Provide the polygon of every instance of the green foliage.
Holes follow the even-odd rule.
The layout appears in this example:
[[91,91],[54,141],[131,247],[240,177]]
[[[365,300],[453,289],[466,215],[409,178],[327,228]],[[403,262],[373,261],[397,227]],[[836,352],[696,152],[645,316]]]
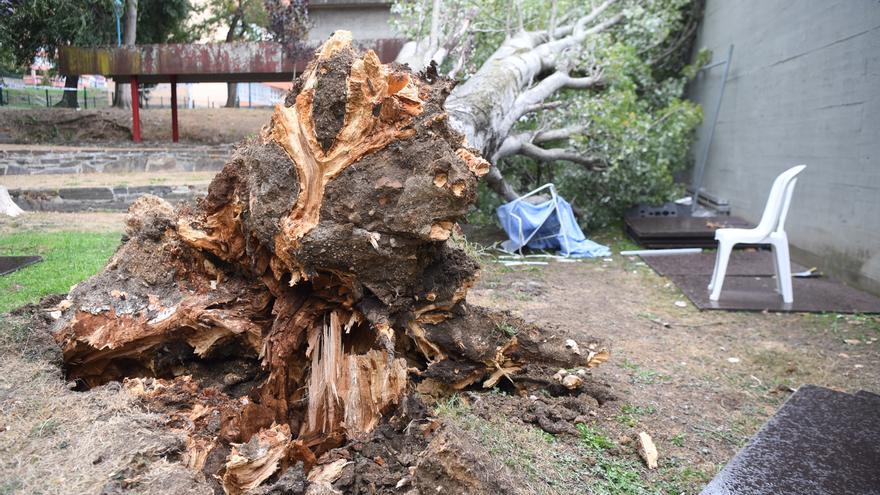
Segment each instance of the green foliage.
[[48,57],[53,57],[57,47],[69,44],[85,46],[108,44],[115,39],[115,22],[112,0],[10,0],[0,3],[0,9],[5,10],[0,27],[0,45],[12,52],[17,66],[23,67],[31,63],[39,50],[44,49]]
[[683,447],[686,435],[683,433],[679,433],[671,438],[670,437],[670,442],[674,445],[678,447]]
[[434,411],[437,416],[443,418],[452,419],[460,417],[468,413],[470,410],[469,406],[456,393],[446,399],[438,401]]
[[656,411],[653,406],[635,406],[631,404],[624,404],[621,408],[621,413],[616,416],[615,420],[623,426],[634,427],[638,425],[641,416],[652,414]]
[[[688,66],[695,32],[701,13],[699,0],[625,0],[610,8],[602,17],[622,12],[626,19],[614,28],[588,38],[581,47],[561,53],[559,65],[575,76],[602,73],[607,83],[602,91],[565,90],[551,98],[563,102],[558,108],[533,113],[519,122],[515,132],[559,128],[578,124],[588,126],[584,134],[568,141],[542,144],[546,147],[572,147],[583,154],[598,156],[607,165],[603,171],[593,171],[569,162],[540,163],[520,156],[507,158],[496,164],[511,184],[523,192],[551,181],[585,216],[580,222],[592,228],[605,226],[620,218],[623,210],[639,202],[662,203],[684,192],[674,179],[682,175],[689,165],[688,151],[692,142],[694,128],[703,120],[700,106],[683,99],[684,85],[707,59],[707,53],[701,53],[696,66]],[[482,65],[506,37],[521,30],[538,31],[566,24],[588,13],[599,1],[538,0],[530,1],[474,0],[444,0],[440,24],[455,27],[463,17],[472,20],[463,44],[469,52],[459,77],[466,79]],[[431,25],[431,2],[423,0],[397,0],[392,8],[396,14],[395,28],[406,37],[419,40],[427,36]],[[481,194],[479,204],[481,213],[472,215],[472,221],[487,221],[498,201]],[[447,70],[459,56],[450,53],[442,68]]]
[[642,368],[640,365],[631,362],[625,359],[622,364],[621,367],[630,371],[632,384],[653,385],[659,383],[669,382],[672,378],[668,375],[665,375],[659,372]]
[[13,75],[17,70],[15,55],[12,49],[7,45],[0,43],[0,77],[7,75]]
[[138,0],[137,43],[143,44],[156,43],[183,43],[195,41],[198,37],[198,31],[188,28],[187,21],[191,14],[197,11],[189,0]]
[[[45,50],[45,56],[51,60],[55,58],[57,48],[68,45],[87,46],[116,45],[116,20],[113,0],[0,0],[0,67],[22,69],[31,63],[38,52]],[[185,23],[192,9],[191,0],[140,0],[138,4],[138,43],[158,43],[172,41],[190,41],[194,35],[185,28]]]
[[30,431],[30,437],[37,438],[45,438],[54,435],[59,429],[61,425],[60,421],[54,418],[49,418],[34,425]]
[[71,232],[47,233],[22,232],[24,233],[4,234],[0,240],[0,255],[39,255],[45,258],[43,262],[32,265],[0,278],[0,314],[22,305],[37,302],[46,295],[68,292],[71,286],[94,274],[104,265],[119,243],[120,235]]
[[308,14],[308,0],[264,0],[268,23],[267,28],[272,39],[282,44],[288,52],[292,53],[301,48],[308,36],[308,32],[311,27],[311,23]]
[[514,326],[507,322],[503,322],[496,325],[496,329],[503,334],[508,337],[512,338],[518,334],[518,329]]
[[608,456],[599,456],[594,471],[604,480],[596,485],[595,493],[613,495],[639,495],[652,493],[642,480],[638,469],[638,465],[634,460]]
[[595,450],[606,450],[611,448],[615,445],[609,438],[597,430],[583,423],[578,423],[576,427],[579,433],[582,443],[589,448]]
[[202,32],[211,33],[219,29],[225,30],[226,41],[247,40],[259,40],[265,35],[265,29],[269,21],[268,15],[263,0],[210,0],[206,3],[207,17],[198,27]]

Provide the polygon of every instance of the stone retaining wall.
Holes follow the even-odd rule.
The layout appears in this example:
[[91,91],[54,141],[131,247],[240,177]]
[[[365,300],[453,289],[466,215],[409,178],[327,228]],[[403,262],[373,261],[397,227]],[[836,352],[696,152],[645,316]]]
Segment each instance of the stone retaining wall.
[[136,147],[112,148],[37,147],[33,148],[15,146],[0,148],[0,175],[91,173],[112,173],[166,171],[219,171],[231,155],[232,146],[208,146],[172,148],[142,148]]
[[130,204],[138,197],[144,194],[153,194],[163,198],[172,203],[194,201],[196,197],[206,195],[206,187],[186,186],[146,185],[147,186],[87,187],[61,188],[56,190],[46,189],[10,189],[9,193],[15,203],[24,210],[37,211],[57,211],[64,212],[98,210],[127,210]]

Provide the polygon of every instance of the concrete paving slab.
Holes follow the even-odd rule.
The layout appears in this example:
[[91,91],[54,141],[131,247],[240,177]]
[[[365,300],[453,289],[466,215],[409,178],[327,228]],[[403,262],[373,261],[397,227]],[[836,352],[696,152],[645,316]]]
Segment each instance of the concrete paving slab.
[[860,393],[853,395],[806,384],[796,391],[783,406],[706,487],[700,495],[880,495],[880,415],[875,401]]

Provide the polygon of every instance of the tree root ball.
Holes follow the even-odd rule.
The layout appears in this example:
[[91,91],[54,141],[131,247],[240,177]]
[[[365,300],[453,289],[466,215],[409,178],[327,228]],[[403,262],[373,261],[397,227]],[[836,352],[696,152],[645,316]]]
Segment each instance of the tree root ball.
[[[70,377],[84,388],[123,379],[128,390],[165,407],[190,437],[184,462],[210,479],[221,480],[226,493],[243,493],[299,462],[311,480],[335,471],[322,455],[348,441],[364,441],[415,386],[435,391],[513,383],[527,363],[568,368],[588,365],[586,352],[576,354],[542,330],[507,315],[469,306],[463,301],[479,272],[479,264],[447,240],[476,197],[478,179],[489,166],[449,125],[443,103],[453,84],[430,72],[415,76],[405,66],[380,64],[374,52],[356,53],[347,32],[338,32],[324,44],[259,136],[240,145],[198,205],[174,208],[155,196],[139,199],[130,210],[124,242],[101,273],[75,286],[54,330]],[[601,342],[581,341],[580,349],[601,352]]]

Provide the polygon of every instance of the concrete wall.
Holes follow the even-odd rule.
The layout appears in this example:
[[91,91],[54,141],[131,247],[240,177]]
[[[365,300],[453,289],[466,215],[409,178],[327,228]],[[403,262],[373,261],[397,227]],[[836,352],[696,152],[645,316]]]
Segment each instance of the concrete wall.
[[54,146],[50,147],[43,146],[10,145],[0,147],[0,176],[11,175],[63,174],[96,173],[121,173],[167,171],[218,171],[222,169],[231,154],[232,146],[184,146],[168,148],[129,147],[117,148]]
[[313,26],[309,33],[310,40],[317,41],[325,40],[335,31],[339,29],[351,31],[354,39],[359,40],[384,39],[394,37],[389,24],[391,2],[379,0],[310,0],[309,5],[309,16]]
[[[793,247],[793,257],[810,266],[816,266],[851,283],[880,293],[880,3],[876,0],[708,0],[697,46],[710,48],[718,59],[723,59],[731,42],[736,47],[705,175],[704,189],[731,202],[732,213],[755,222],[759,219],[774,177],[786,168],[803,162],[808,165],[798,182],[786,227]],[[691,85],[691,97],[703,105],[707,122],[711,119],[722,69],[718,67]],[[709,124],[704,123],[694,150],[696,156],[703,145]]]

